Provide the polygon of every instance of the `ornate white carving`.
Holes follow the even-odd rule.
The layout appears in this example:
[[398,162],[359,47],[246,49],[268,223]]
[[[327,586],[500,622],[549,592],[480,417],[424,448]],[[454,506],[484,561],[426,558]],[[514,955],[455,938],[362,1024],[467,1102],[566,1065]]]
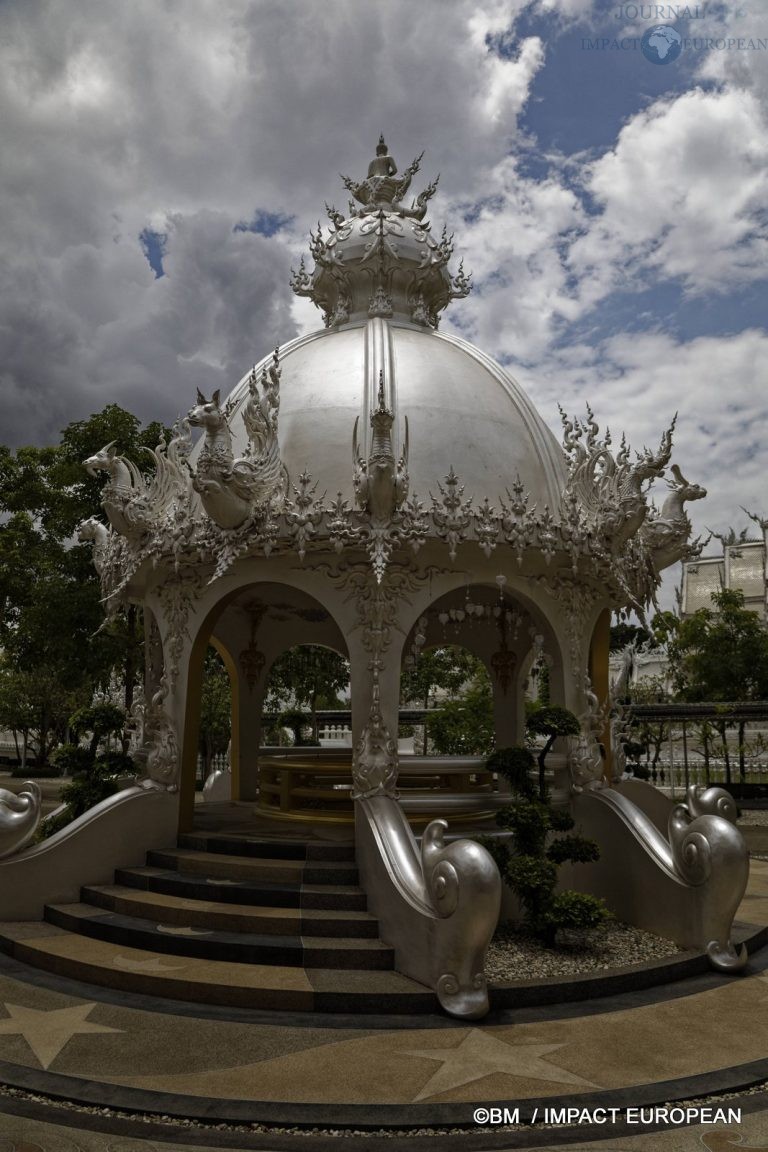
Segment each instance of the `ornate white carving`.
[[570,420],[560,408],[564,430],[563,447],[569,462],[569,473],[565,494],[575,493],[591,531],[599,535],[610,544],[611,550],[615,552],[636,533],[645,519],[648,509],[645,490],[649,482],[662,475],[671,455],[673,433],[676,417],[662,437],[659,449],[655,454],[647,449],[638,454],[635,463],[630,461],[628,447],[623,436],[619,452],[613,457],[610,435],[607,431],[602,441],[591,409],[587,405],[587,420],[583,423],[577,419]]
[[600,748],[600,743],[610,709],[610,702],[606,701],[601,707],[588,676],[584,675],[584,692],[586,707],[579,717],[581,730],[578,736],[569,738],[569,761],[573,791],[577,793],[586,788],[598,787],[605,769]]
[[[742,833],[733,823],[729,812],[724,816],[712,813],[710,805],[717,807],[718,797],[693,797],[689,791],[688,800],[691,811],[684,805],[676,805],[670,813],[668,825],[669,845],[676,870],[686,883],[695,887],[707,886],[706,901],[702,903],[703,931],[706,950],[711,964],[720,970],[732,972],[743,968],[748,960],[744,944],[737,951],[731,939],[732,923],[746,886],[749,868],[748,854]],[[701,808],[708,809],[700,815]]]
[[352,798],[356,800],[369,798],[373,796],[397,797],[396,786],[398,770],[397,743],[384,723],[380,708],[378,666],[374,664],[371,707],[368,720],[354,749],[352,770],[353,784]]
[[438,486],[441,497],[440,501],[430,494],[433,503],[432,510],[432,518],[437,535],[448,543],[450,560],[455,561],[458,544],[467,537],[467,532],[472,520],[472,499],[463,499],[464,485],[459,482],[452,465],[445,479],[445,488],[438,480]]
[[104,570],[107,560],[109,548],[110,530],[100,521],[95,517],[90,517],[79,524],[77,530],[77,540],[82,543],[89,542],[93,543],[93,565],[100,576]]
[[445,820],[435,820],[428,825],[423,834],[421,852],[424,883],[432,905],[441,921],[435,933],[436,970],[439,974],[434,988],[442,1006],[453,1015],[470,1018],[484,1015],[488,1008],[487,982],[483,971],[485,952],[496,925],[501,897],[501,881],[497,866],[485,848],[469,840],[459,840],[446,845],[444,837],[448,827]]
[[100,470],[108,472],[108,480],[102,491],[102,505],[113,528],[128,538],[142,537],[160,522],[173,500],[183,496],[189,488],[190,476],[186,461],[191,444],[189,423],[184,421],[176,427],[169,445],[162,438],[156,449],[146,449],[154,461],[155,471],[152,477],[145,477],[138,467],[125,457],[117,455],[113,441],[83,463],[87,470],[94,477]]
[[263,514],[281,504],[285,494],[286,476],[280,456],[277,432],[278,424],[280,372],[278,353],[276,349],[269,368],[264,368],[259,382],[254,368],[249,378],[249,395],[242,414],[248,438],[248,448],[244,457],[234,459],[229,421],[235,406],[230,402],[221,408],[219,389],[208,401],[198,389],[197,402],[186,418],[190,424],[205,429],[205,439],[193,479],[194,490],[199,493],[206,514],[223,529],[237,529],[258,510]]
[[144,706],[141,722],[142,726],[134,758],[138,764],[144,767],[146,779],[142,781],[142,786],[176,791],[178,786],[179,764],[179,753],[175,727],[164,705],[170,691],[171,678],[166,670],[161,678],[160,683],[150,702]]
[[304,559],[308,542],[313,538],[324,514],[323,496],[315,498],[317,483],[312,484],[312,476],[305,469],[299,477],[299,486],[292,485],[295,500],[286,504],[285,520],[290,534],[294,541],[300,560]]
[[687,481],[676,464],[670,469],[675,479],[666,481],[670,491],[658,515],[654,515],[652,511],[640,529],[644,543],[650,552],[654,569],[657,573],[693,552],[688,543],[692,526],[684,508],[684,503],[705,498],[708,492],[702,487]]
[[190,638],[187,624],[188,618],[202,585],[202,580],[195,573],[168,580],[158,591],[162,609],[162,619],[164,623],[163,645],[164,665],[169,687],[173,688],[177,679],[185,644]]
[[352,197],[347,218],[326,204],[331,229],[324,237],[321,226],[310,235],[310,252],[315,262],[314,274],[309,274],[302,259],[297,272],[292,272],[291,285],[296,294],[308,297],[322,310],[327,327],[346,323],[352,313],[385,318],[399,313],[424,326],[437,327],[440,313],[451,300],[468,295],[472,281],[461,266],[453,277],[447,267],[454,247],[445,229],[437,240],[425,218],[428,203],[437,188],[436,178],[407,207],[404,200],[413,178],[419,170],[421,155],[399,177],[396,164],[382,139],[364,181],[341,177]]

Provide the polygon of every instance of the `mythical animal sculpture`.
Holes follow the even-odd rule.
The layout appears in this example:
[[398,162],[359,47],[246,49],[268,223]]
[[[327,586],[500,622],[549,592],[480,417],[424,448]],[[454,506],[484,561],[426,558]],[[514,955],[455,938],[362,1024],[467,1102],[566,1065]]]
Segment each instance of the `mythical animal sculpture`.
[[21,792],[17,794],[0,788],[0,858],[10,856],[29,844],[37,829],[42,813],[42,796],[40,786],[32,781],[26,781]]
[[102,505],[113,528],[122,535],[129,537],[141,536],[160,520],[174,499],[180,499],[188,490],[190,480],[186,460],[191,444],[189,424],[185,421],[176,427],[169,445],[162,438],[156,449],[144,449],[152,456],[155,466],[155,474],[151,478],[145,477],[137,466],[125,457],[117,454],[114,440],[83,462],[90,475],[96,476],[100,470],[108,472],[108,480],[102,491]]
[[110,535],[110,530],[100,521],[95,517],[91,517],[82,521],[77,528],[77,538],[80,543],[92,542],[93,546],[93,564],[100,576],[104,570]]
[[195,491],[199,493],[206,513],[223,529],[239,528],[258,508],[278,506],[284,497],[287,479],[280,455],[277,435],[280,373],[277,349],[270,366],[261,373],[261,394],[255,368],[249,379],[249,396],[242,414],[249,441],[246,456],[236,459],[232,451],[232,437],[229,422],[236,405],[232,400],[222,408],[218,389],[208,401],[198,388],[196,406],[191,409],[187,418],[190,424],[205,429],[205,439],[192,482]]
[[102,505],[113,528],[125,536],[131,535],[134,528],[130,518],[126,514],[127,507],[143,494],[145,487],[144,478],[136,465],[125,457],[118,455],[115,447],[116,441],[112,441],[83,462],[89,475],[96,477],[99,471],[107,471],[108,479],[102,491]]
[[586,515],[590,527],[610,541],[611,550],[615,553],[638,532],[649,510],[644,491],[647,483],[662,475],[671,455],[675,416],[670,427],[663,435],[657,453],[646,448],[636,455],[636,462],[630,462],[628,447],[624,438],[615,457],[610,449],[611,440],[608,431],[602,440],[597,439],[599,429],[588,406],[588,421],[569,420],[561,408],[561,416],[564,427],[563,445],[570,467],[564,500],[575,494]]
[[383,371],[379,376],[378,403],[370,419],[373,432],[370,452],[367,460],[361,455],[357,434],[360,417],[354,422],[353,441],[354,487],[358,506],[369,513],[373,524],[383,526],[390,522],[394,513],[407,498],[409,486],[408,467],[409,438],[407,416],[405,420],[405,431],[403,447],[400,459],[396,461],[392,445],[393,414],[385,405]]
[[707,492],[703,487],[687,481],[676,464],[670,469],[675,479],[666,481],[670,491],[658,516],[650,516],[642,526],[641,537],[651,554],[653,567],[658,572],[681,559],[687,551],[691,525],[684,508],[686,502],[706,498]]

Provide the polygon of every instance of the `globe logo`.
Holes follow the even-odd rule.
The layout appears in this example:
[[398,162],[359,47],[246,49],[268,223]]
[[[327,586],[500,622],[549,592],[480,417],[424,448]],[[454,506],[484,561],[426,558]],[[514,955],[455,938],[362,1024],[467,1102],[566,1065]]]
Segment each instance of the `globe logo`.
[[653,64],[664,65],[671,63],[679,57],[682,47],[682,39],[679,33],[673,27],[665,25],[657,25],[646,30],[641,40],[641,50],[646,59]]

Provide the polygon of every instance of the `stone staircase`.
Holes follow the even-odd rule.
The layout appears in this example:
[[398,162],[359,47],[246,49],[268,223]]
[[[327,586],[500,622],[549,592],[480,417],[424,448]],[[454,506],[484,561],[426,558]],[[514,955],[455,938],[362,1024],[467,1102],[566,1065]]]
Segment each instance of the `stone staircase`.
[[58,975],[119,990],[202,1003],[275,1010],[329,1012],[430,1012],[439,1009],[432,991],[394,971],[394,951],[379,939],[377,921],[366,909],[366,895],[359,885],[352,844],[258,838],[244,834],[182,834],[175,849],[149,852],[145,866],[117,870],[114,884],[84,886],[79,903],[46,905],[44,922],[0,923],[0,947],[19,960]]

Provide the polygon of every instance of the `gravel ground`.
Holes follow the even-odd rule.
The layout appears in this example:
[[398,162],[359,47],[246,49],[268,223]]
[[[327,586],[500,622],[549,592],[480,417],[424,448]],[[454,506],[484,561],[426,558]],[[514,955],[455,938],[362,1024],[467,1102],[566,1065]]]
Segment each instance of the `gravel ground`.
[[577,975],[589,972],[601,971],[668,957],[680,952],[679,946],[671,941],[619,922],[611,922],[588,932],[561,932],[557,949],[548,949],[537,940],[513,929],[501,927],[489,948],[486,963],[486,974],[491,983],[507,983],[515,981]]
[[744,810],[742,815],[738,821],[738,825],[763,826],[768,826],[768,809],[753,809],[749,810]]

